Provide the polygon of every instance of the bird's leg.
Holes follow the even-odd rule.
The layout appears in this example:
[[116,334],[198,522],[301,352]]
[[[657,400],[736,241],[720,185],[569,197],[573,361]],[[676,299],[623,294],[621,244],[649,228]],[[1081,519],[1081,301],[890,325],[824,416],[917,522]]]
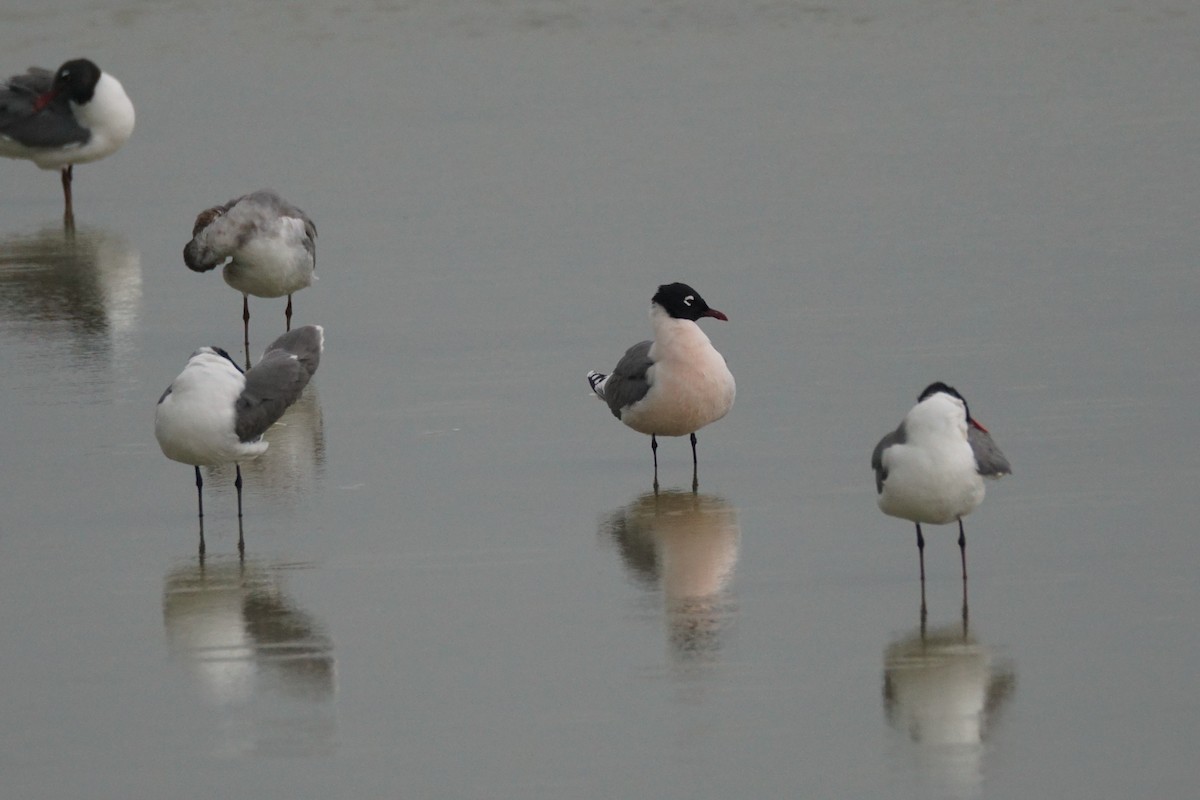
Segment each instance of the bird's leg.
[[242,511],[242,488],[243,484],[242,477],[240,470],[240,465],[235,463],[235,473],[236,471],[235,485],[237,494],[238,514],[239,522],[243,516]]
[[960,535],[958,541],[960,549],[962,568],[962,618],[963,622],[964,636],[966,635],[968,620],[968,591],[965,550],[966,542],[961,517],[959,520]]
[[251,367],[250,360],[250,356],[248,334],[248,324],[250,316],[248,305],[248,295],[243,294],[243,308],[244,336],[244,344],[247,369]]
[[926,636],[927,620],[927,610],[925,596],[925,588],[922,582],[921,591],[921,603],[919,620],[920,636],[923,642]]
[[964,587],[967,580],[966,558],[965,551],[966,543],[962,520],[961,517],[958,521],[960,531],[960,535],[958,539],[958,544],[960,549],[962,572],[962,579],[964,583]]
[[653,453],[654,459],[654,493],[658,495],[659,489],[659,439],[652,433],[650,436],[650,453]]
[[200,519],[203,519],[203,505],[202,492],[203,482],[200,467],[198,466],[194,466],[195,474],[195,483],[198,495],[198,515]]
[[292,299],[292,295],[288,294],[288,302],[285,311],[286,325],[285,332],[290,331],[290,324],[293,312]]
[[72,196],[72,187],[73,165],[68,165],[61,169],[61,178],[65,201],[64,220],[64,225],[67,231],[73,232],[75,227],[74,222]]
[[203,512],[202,489],[203,483],[200,468],[198,465],[194,466],[198,499],[199,541],[199,555],[202,560],[205,553],[205,545],[203,523]]
[[963,632],[964,638],[967,634],[968,628],[968,619],[969,615],[968,610],[968,600],[966,583],[964,580],[963,587],[962,610],[962,616]]
[[238,547],[239,561],[244,561],[245,546],[242,519],[242,518],[239,512],[238,524],[239,532]]
[[925,544],[924,538],[919,523],[915,523],[916,527],[916,535],[919,554],[920,578],[923,588],[925,581],[925,573],[923,556]]
[[695,434],[693,431],[690,435],[690,440],[693,457],[693,491],[695,494],[698,490],[698,466],[696,450],[697,439]]

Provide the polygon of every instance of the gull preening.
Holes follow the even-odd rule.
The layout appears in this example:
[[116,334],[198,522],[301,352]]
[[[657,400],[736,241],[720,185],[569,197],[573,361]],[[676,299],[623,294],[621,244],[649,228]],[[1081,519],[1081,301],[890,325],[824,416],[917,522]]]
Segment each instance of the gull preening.
[[315,279],[315,224],[302,210],[288,202],[273,191],[264,189],[231,200],[225,204],[205,209],[195,219],[192,238],[184,248],[184,262],[192,271],[205,272],[225,263],[222,273],[227,284],[243,294],[244,337],[247,359],[249,355],[248,323],[249,319],[248,295],[272,299],[287,295],[288,301],[285,311],[286,330],[290,330],[292,314],[292,294],[311,285]]
[[72,194],[73,165],[97,160],[112,154],[130,138],[135,124],[134,107],[120,82],[86,58],[66,61],[56,72],[34,66],[0,83],[0,156],[31,161],[44,170],[60,170],[65,203],[64,222],[69,229],[74,225]]
[[696,431],[726,415],[735,401],[736,385],[724,358],[714,347],[696,322],[705,316],[727,321],[725,314],[711,307],[692,287],[682,283],[660,285],[651,302],[650,315],[654,330],[654,339],[641,342],[629,348],[609,375],[590,370],[587,377],[594,392],[607,403],[614,416],[632,429],[650,436],[654,463],[654,488],[658,489],[657,436],[689,436],[693,454],[693,491],[698,488],[696,446]]
[[[204,346],[194,352],[183,369],[159,399],[155,419],[155,434],[164,455],[173,460],[194,466],[200,520],[203,525],[203,483],[200,467],[235,463],[239,521],[242,516],[242,479],[239,461],[256,458],[269,448],[262,436],[299,397],[318,367],[324,343],[323,327],[311,324],[286,333],[270,345],[257,365],[244,373],[228,353],[219,347]],[[203,530],[201,526],[200,553],[204,553]],[[245,549],[239,536],[239,551]]]
[[917,402],[897,428],[879,441],[872,454],[879,508],[886,514],[915,522],[924,608],[924,539],[920,525],[958,523],[964,597],[964,617],[966,613],[966,543],[962,519],[979,505],[985,495],[984,478],[998,478],[1011,472],[1010,464],[984,427],[972,417],[965,399],[952,387],[938,381],[923,389]]

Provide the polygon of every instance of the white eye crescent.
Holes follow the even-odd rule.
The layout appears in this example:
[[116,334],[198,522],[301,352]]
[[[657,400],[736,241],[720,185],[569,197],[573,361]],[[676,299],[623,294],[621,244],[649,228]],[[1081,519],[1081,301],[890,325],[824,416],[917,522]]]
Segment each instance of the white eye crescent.
[[694,295],[687,295],[683,301],[685,305],[690,307],[694,299]]

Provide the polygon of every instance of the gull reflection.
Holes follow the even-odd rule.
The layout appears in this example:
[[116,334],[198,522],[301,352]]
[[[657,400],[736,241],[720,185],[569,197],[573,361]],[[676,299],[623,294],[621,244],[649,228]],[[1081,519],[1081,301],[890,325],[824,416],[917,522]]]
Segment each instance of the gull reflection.
[[301,755],[328,753],[334,749],[335,725],[333,698],[336,688],[333,644],[318,622],[295,605],[282,588],[282,574],[289,566],[270,566],[238,560],[192,564],[172,570],[164,581],[163,610],[168,647],[172,657],[183,663],[206,701],[220,710],[222,733],[219,749],[226,754]]
[[883,685],[885,713],[892,728],[905,735],[915,748],[919,776],[929,796],[978,797],[982,791],[984,743],[1002,707],[1008,702],[1015,688],[1015,672],[1011,664],[998,659],[991,648],[979,643],[962,624],[927,631],[923,624],[914,632],[892,641],[885,650]]
[[61,345],[82,362],[92,363],[98,354],[120,362],[133,360],[131,335],[138,325],[142,293],[142,281],[139,251],[121,235],[103,229],[84,227],[73,233],[65,233],[61,226],[49,226],[32,233],[0,236],[0,318],[10,321],[13,330],[54,346]]
[[735,508],[724,499],[711,495],[680,491],[648,492],[612,514],[602,523],[601,530],[615,542],[626,566],[636,581],[648,588],[661,588],[665,599],[665,612],[672,654],[686,660],[708,660],[719,652],[721,635],[731,618],[731,605],[726,589],[737,561],[740,533]]

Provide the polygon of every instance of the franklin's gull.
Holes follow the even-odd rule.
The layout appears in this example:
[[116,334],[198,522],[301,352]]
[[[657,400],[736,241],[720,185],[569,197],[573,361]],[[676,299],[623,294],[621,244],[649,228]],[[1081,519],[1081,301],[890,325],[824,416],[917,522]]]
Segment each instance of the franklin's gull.
[[654,465],[654,489],[658,488],[657,461],[657,436],[690,436],[693,456],[693,491],[698,487],[695,431],[727,415],[735,399],[736,385],[724,359],[695,321],[703,317],[728,320],[725,314],[709,306],[696,290],[683,283],[660,285],[651,302],[650,314],[655,338],[630,347],[609,375],[591,371],[586,376],[594,392],[607,403],[614,416],[636,431],[650,435]]
[[871,461],[875,473],[879,507],[886,514],[915,522],[919,553],[923,608],[925,574],[923,557],[924,543],[921,524],[947,524],[958,521],[965,611],[966,543],[962,519],[979,505],[985,494],[983,478],[998,478],[1011,472],[1010,464],[984,427],[971,416],[967,403],[959,392],[944,383],[936,382],[924,389],[897,429],[883,437],[875,447]]
[[74,223],[71,186],[73,165],[97,160],[112,154],[128,140],[134,128],[135,114],[133,105],[120,82],[86,58],[66,61],[56,72],[33,67],[0,83],[0,156],[31,161],[41,169],[60,169],[65,202],[64,221],[69,229]]
[[[203,519],[202,479],[199,467],[235,463],[239,520],[242,516],[242,479],[239,461],[258,457],[269,448],[261,436],[299,397],[318,366],[324,342],[323,327],[311,324],[284,334],[268,347],[258,365],[244,373],[225,350],[205,345],[194,352],[184,368],[159,399],[155,419],[155,435],[164,454],[170,459],[194,466],[201,524]],[[201,527],[200,553],[204,552],[203,531]]]

